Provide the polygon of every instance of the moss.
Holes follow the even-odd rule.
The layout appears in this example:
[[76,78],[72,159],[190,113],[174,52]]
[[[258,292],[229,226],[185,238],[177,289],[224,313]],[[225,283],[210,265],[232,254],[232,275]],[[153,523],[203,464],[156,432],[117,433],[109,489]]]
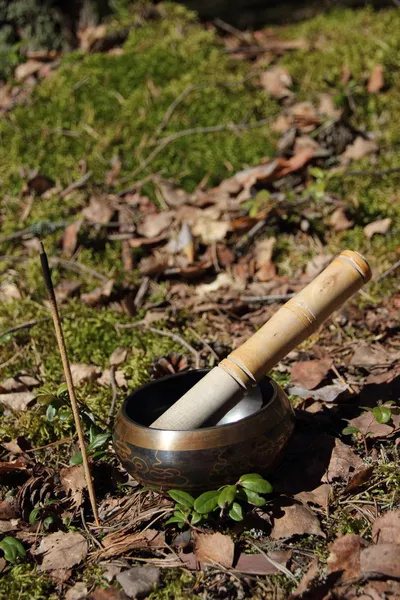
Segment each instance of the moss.
[[55,586],[53,582],[42,574],[40,574],[33,566],[26,564],[14,566],[2,574],[0,581],[0,600],[54,600],[58,597],[55,591]]
[[151,593],[148,597],[149,600],[191,600],[199,597],[198,595],[193,593],[193,588],[196,582],[196,576],[185,570],[179,569],[164,569],[162,573],[162,578],[161,582],[157,587],[155,591]]

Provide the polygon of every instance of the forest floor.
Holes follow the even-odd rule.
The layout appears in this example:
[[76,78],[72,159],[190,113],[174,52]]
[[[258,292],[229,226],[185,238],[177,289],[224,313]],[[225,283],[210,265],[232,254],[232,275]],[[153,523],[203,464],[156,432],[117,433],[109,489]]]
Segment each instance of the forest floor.
[[[171,3],[122,13],[107,25],[81,31],[81,49],[61,57],[52,52],[27,56],[0,90],[0,194],[0,475],[0,599],[91,598],[268,598],[400,598],[399,356],[400,142],[400,10],[340,10],[294,25],[243,33],[222,22],[199,24],[192,12]],[[371,264],[373,279],[301,346],[284,358],[271,374],[289,396],[296,413],[296,428],[280,467],[267,476],[274,489],[261,507],[245,502],[243,520],[231,521],[224,512],[193,527],[190,523],[165,524],[177,507],[168,495],[144,489],[121,468],[111,441],[112,424],[126,394],[149,380],[191,368],[210,368],[250,336],[294,293],[315,277],[342,248],[360,251]],[[94,526],[39,259],[41,238],[48,255],[88,443],[101,524]]]

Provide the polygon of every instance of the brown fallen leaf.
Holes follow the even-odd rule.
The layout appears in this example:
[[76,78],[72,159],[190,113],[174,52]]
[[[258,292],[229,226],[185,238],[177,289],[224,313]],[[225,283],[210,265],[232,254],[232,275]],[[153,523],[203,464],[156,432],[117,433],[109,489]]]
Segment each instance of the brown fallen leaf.
[[274,525],[271,534],[271,538],[274,539],[289,538],[295,535],[316,535],[326,537],[324,533],[321,529],[319,521],[317,517],[309,507],[299,503],[297,503],[290,506],[283,507],[282,510],[284,514],[282,517],[274,519]]
[[368,547],[362,550],[360,558],[361,573],[364,577],[373,578],[379,578],[383,576],[391,578],[400,578],[400,544],[379,544]]
[[350,534],[346,534],[336,539],[330,546],[330,553],[327,561],[328,573],[342,571],[341,580],[344,581],[355,578],[357,580],[360,576],[361,571],[360,560],[360,554],[363,543],[362,539],[358,535]]
[[260,78],[260,82],[265,91],[275,98],[280,99],[293,95],[293,94],[289,89],[292,85],[292,79],[288,71],[284,67],[275,66],[261,73]]
[[256,243],[254,251],[257,271],[256,272],[256,276],[259,281],[268,281],[275,278],[276,274],[275,266],[272,261],[272,256],[276,238],[270,237]]
[[27,410],[28,406],[33,403],[35,399],[35,395],[31,392],[16,392],[14,393],[0,394],[0,403],[7,407],[7,408],[18,412]]
[[114,286],[114,280],[110,278],[110,280],[100,287],[96,288],[90,292],[81,294],[81,300],[86,304],[91,307],[101,304],[105,303],[110,297]]
[[344,488],[344,493],[350,493],[356,490],[370,479],[372,475],[374,470],[374,466],[367,466],[360,469],[356,471],[350,479],[345,489]]
[[367,88],[368,92],[373,93],[378,93],[384,86],[383,66],[380,64],[376,64],[371,73],[367,84]]
[[43,64],[43,63],[37,60],[31,59],[17,66],[14,72],[14,77],[17,82],[21,82],[39,71]]
[[400,509],[389,511],[376,519],[372,526],[372,539],[377,544],[400,544]]
[[21,294],[16,284],[9,282],[3,282],[0,286],[0,303],[11,302],[17,300],[21,300],[22,298]]
[[78,239],[78,235],[80,230],[83,223],[83,219],[79,219],[66,227],[62,239],[62,244],[63,254],[68,258],[72,257],[77,247]]
[[96,379],[100,376],[101,372],[101,368],[97,366],[80,363],[71,364],[71,373],[74,385],[78,386],[79,385],[90,382]]
[[172,183],[168,181],[158,181],[157,184],[165,201],[168,206],[177,207],[188,203],[190,199],[190,195],[184,190],[178,187]]
[[31,552],[36,556],[42,556],[43,559],[39,569],[43,571],[52,571],[67,570],[82,562],[86,558],[88,551],[88,544],[84,536],[77,532],[70,532],[66,533],[59,531],[43,537],[38,547]]
[[331,491],[331,486],[325,482],[313,490],[309,491],[304,491],[299,493],[295,495],[295,498],[303,503],[308,503],[318,505],[327,510],[329,503],[329,499]]
[[74,466],[62,468],[59,473],[60,477],[60,482],[67,494],[71,499],[75,507],[80,508],[83,501],[83,493],[87,486],[82,464]]
[[166,240],[167,238],[166,234],[162,234],[159,236],[157,236],[153,238],[145,238],[147,237],[139,238],[133,238],[128,240],[129,246],[133,248],[139,248],[143,246],[150,246],[157,245]]
[[315,127],[319,124],[321,120],[317,113],[315,108],[312,103],[307,101],[303,102],[296,103],[289,108],[288,111],[289,115],[292,117],[295,127],[304,133],[308,133],[315,129]]
[[88,590],[87,586],[85,582],[77,582],[66,592],[65,596],[65,600],[82,600],[86,598],[87,598]]
[[135,566],[130,569],[123,571],[115,577],[129,598],[147,597],[154,588],[155,585],[159,582],[161,574],[161,569],[153,566]]
[[6,501],[0,501],[0,520],[6,520],[15,519],[17,516],[17,512],[15,502],[14,503]]
[[158,213],[146,215],[140,224],[137,228],[137,232],[141,235],[147,238],[154,238],[158,236],[163,232],[168,229],[174,220],[175,214],[173,211],[166,211]]
[[289,393],[304,398],[312,398],[315,400],[330,403],[340,400],[344,399],[349,393],[349,389],[347,385],[343,384],[334,384],[332,385],[328,385],[318,389],[319,390],[310,390],[297,386],[290,387],[288,390]]
[[342,112],[338,106],[334,101],[333,97],[327,93],[322,93],[318,95],[319,101],[318,112],[328,117],[336,120],[340,118]]
[[349,426],[357,428],[364,436],[368,433],[368,437],[372,439],[390,437],[394,430],[400,427],[400,415],[392,413],[392,418],[390,423],[383,424],[377,422],[373,414],[366,410],[365,412],[349,421]]
[[112,200],[106,196],[92,196],[89,201],[89,205],[82,211],[82,215],[90,222],[97,224],[108,224],[112,217],[115,211]]
[[374,221],[366,225],[363,230],[367,238],[370,239],[376,234],[386,234],[390,227],[392,222],[391,218],[385,218],[383,219]]
[[348,219],[345,209],[342,207],[338,207],[332,214],[330,218],[330,224],[333,229],[338,232],[347,230],[353,226],[354,222],[353,220]]
[[[111,369],[105,369],[97,381],[98,384],[102,386],[107,387],[111,386]],[[119,388],[127,388],[128,384],[123,370],[116,370],[114,374],[116,383]]]
[[397,361],[400,357],[400,353],[394,353],[392,354],[386,351],[383,347],[377,346],[371,346],[361,342],[357,347],[351,359],[350,364],[355,366],[372,367],[391,365],[392,363]]
[[345,161],[350,160],[358,160],[372,154],[374,154],[378,151],[378,147],[377,143],[372,140],[365,139],[365,137],[357,136],[353,143],[347,146],[345,152],[341,155],[341,159]]
[[291,370],[291,381],[307,389],[312,389],[318,386],[326,376],[334,361],[330,358],[324,358],[322,359],[318,359],[306,361],[299,361],[294,364]]
[[84,28],[80,28],[77,33],[80,44],[81,49],[86,52],[90,51],[96,42],[106,37],[107,33],[107,26],[103,24],[101,25],[92,25]]
[[123,591],[118,589],[113,586],[110,586],[106,588],[101,588],[99,587],[87,596],[87,600],[126,600],[128,597]]
[[0,384],[0,392],[5,393],[13,392],[26,391],[31,389],[40,385],[40,383],[37,379],[26,374],[22,374],[3,380]]
[[226,568],[231,568],[233,564],[235,546],[231,537],[218,532],[211,534],[200,534],[196,535],[195,540],[194,552],[198,561],[202,563],[217,564],[221,565]]
[[122,364],[126,359],[128,351],[128,349],[127,348],[117,347],[113,352],[110,357],[109,362],[110,366],[118,366]]
[[319,562],[317,557],[313,557],[311,561],[306,572],[303,576],[294,592],[293,596],[296,597],[300,596],[309,589],[312,582],[318,575],[318,566]]
[[337,438],[335,438],[335,445],[332,452],[328,468],[322,479],[323,482],[330,482],[335,478],[346,480],[348,479],[350,473],[356,470],[363,468],[364,464],[360,457],[354,453],[352,449]]
[[302,151],[307,150],[314,155],[322,150],[322,148],[319,143],[315,140],[309,135],[301,135],[303,136],[296,137],[294,145],[294,153],[297,154]]
[[192,226],[192,231],[193,235],[200,238],[206,244],[210,244],[215,242],[219,242],[225,239],[226,236],[231,227],[230,223],[219,219],[215,220],[204,211],[203,215],[199,217],[197,221]]
[[[285,567],[291,556],[291,551],[271,551],[265,555],[257,553],[258,554],[249,554],[241,553],[233,571],[245,574],[264,575],[279,573],[282,571],[273,563],[277,563],[280,565]],[[271,561],[268,560],[270,557]]]

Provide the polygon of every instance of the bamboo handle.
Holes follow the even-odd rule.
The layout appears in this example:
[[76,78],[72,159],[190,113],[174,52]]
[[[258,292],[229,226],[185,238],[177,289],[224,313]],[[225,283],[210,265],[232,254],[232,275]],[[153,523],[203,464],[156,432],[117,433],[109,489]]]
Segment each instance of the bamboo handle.
[[298,294],[290,300],[258,331],[209,373],[153,423],[151,427],[174,430],[197,428],[223,406],[232,407],[232,402],[238,402],[248,389],[252,387],[276,365],[278,361],[314,332],[332,312],[340,306],[370,279],[371,273],[368,263],[359,253],[347,250],[339,255],[329,266]]

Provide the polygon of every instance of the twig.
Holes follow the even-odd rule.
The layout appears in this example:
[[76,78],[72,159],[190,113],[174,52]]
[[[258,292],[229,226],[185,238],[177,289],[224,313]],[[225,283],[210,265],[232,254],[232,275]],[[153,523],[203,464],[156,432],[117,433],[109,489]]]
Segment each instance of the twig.
[[0,364],[0,370],[6,367],[11,364],[24,352],[25,352],[25,348],[20,348],[13,356],[6,361],[4,363]]
[[345,379],[339,372],[335,365],[333,363],[331,367],[332,370],[343,385],[345,385],[353,395],[356,393],[354,389]]
[[137,310],[142,306],[145,297],[148,291],[150,283],[150,278],[148,277],[144,277],[140,285],[136,295],[134,299],[134,305]]
[[203,339],[193,328],[189,327],[189,330],[203,345],[214,357],[218,362],[220,359],[218,355],[212,347],[204,340]]
[[73,437],[68,437],[50,443],[43,446],[38,447],[31,449],[25,451],[25,453],[33,453],[47,448],[65,444],[66,443],[73,441]]
[[115,409],[116,402],[118,397],[118,389],[115,374],[115,365],[110,366],[110,380],[112,392],[112,398],[109,413],[107,419],[106,426],[109,427],[112,421]]
[[92,171],[89,171],[79,179],[72,183],[60,193],[60,197],[64,197],[67,195],[72,191],[81,187],[89,180],[92,175]]
[[61,266],[62,267],[78,273],[86,273],[91,276],[100,280],[101,281],[106,282],[110,279],[108,277],[85,265],[76,261],[66,261],[56,257],[53,257],[50,262],[53,265]]
[[247,44],[249,43],[249,39],[247,35],[232,25],[228,23],[227,23],[218,17],[213,20],[213,24],[230,34],[236,37]]
[[51,319],[51,317],[43,317],[43,318],[32,320],[21,324],[10,328],[1,332],[0,333],[0,338],[8,334],[13,333],[20,330],[30,328],[41,322],[43,322],[47,321]]
[[240,299],[245,302],[271,302],[284,301],[289,299],[297,295],[294,293],[289,293],[287,294],[266,295],[254,296],[241,296]]
[[266,224],[266,219],[262,219],[256,223],[249,231],[241,237],[236,245],[237,250],[238,249],[242,249]]
[[236,124],[230,123],[222,125],[218,125],[205,127],[197,127],[179,131],[162,139],[157,146],[142,163],[141,166],[134,170],[129,176],[133,178],[146,168],[163,149],[170,143],[176,140],[189,135],[198,134],[218,132],[229,130],[230,131],[238,131],[256,128],[264,126],[271,122],[274,117],[269,117],[258,121],[246,124],[242,123]]
[[64,374],[66,381],[76,428],[80,446],[85,477],[88,487],[89,496],[96,525],[99,525],[99,521],[95,495],[86,449],[84,436],[80,420],[79,410],[66,348],[60,319],[49,266],[46,253],[42,241],[41,244],[41,251],[40,256],[44,279],[49,295],[50,305],[55,331],[63,366]]
[[400,167],[396,167],[394,168],[390,168],[381,170],[371,171],[367,170],[351,171],[344,171],[340,173],[338,171],[337,175],[340,176],[344,175],[347,176],[364,176],[379,177],[390,174],[400,172]]
[[293,581],[297,582],[297,580],[291,572],[283,565],[282,565],[274,560],[270,557],[257,545],[251,541],[247,540],[249,544],[255,548],[257,550],[263,555],[265,559],[278,569],[280,571]]
[[375,280],[375,282],[379,282],[380,281],[396,270],[400,265],[400,260],[390,267]]

